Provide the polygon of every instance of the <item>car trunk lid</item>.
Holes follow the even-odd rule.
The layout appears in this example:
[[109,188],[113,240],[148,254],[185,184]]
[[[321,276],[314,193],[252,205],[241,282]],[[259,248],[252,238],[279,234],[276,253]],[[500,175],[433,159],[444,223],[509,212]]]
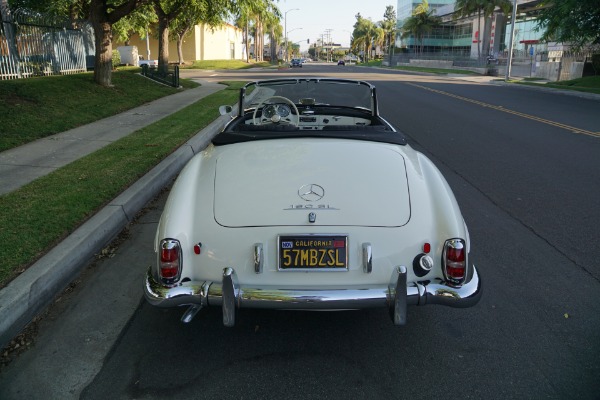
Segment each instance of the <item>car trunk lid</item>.
[[[235,227],[290,226],[296,225],[362,226],[395,227],[405,225],[410,217],[410,203],[405,161],[397,146],[363,141],[318,139],[253,141],[252,142],[220,147],[221,151],[216,162],[214,208],[215,220],[222,226]],[[309,222],[309,213],[314,213],[315,221]]]

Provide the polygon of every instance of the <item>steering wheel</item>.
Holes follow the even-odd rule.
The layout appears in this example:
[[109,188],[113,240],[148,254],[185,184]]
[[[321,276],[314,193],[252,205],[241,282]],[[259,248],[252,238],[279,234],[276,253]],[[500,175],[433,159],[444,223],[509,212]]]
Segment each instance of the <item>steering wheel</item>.
[[272,101],[276,103],[277,102],[283,102],[291,106],[291,107],[295,113],[295,122],[292,117],[292,119],[288,121],[281,120],[281,116],[277,114],[270,118],[268,123],[277,124],[282,122],[285,123],[289,123],[297,127],[298,127],[299,123],[299,112],[295,104],[289,99],[285,97],[279,96],[272,96],[259,103],[255,110],[253,114],[253,121],[254,125],[263,125],[259,117],[257,120],[258,110],[264,108],[265,104]]

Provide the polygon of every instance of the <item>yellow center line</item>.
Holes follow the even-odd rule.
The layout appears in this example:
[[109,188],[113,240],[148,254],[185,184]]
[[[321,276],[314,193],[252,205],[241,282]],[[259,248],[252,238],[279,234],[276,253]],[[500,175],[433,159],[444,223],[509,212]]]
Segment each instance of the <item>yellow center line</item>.
[[468,102],[484,107],[511,114],[532,120],[567,130],[572,132],[600,138],[600,132],[594,132],[574,127],[564,124],[538,117],[531,115],[508,109],[503,107],[490,104],[465,97],[420,85],[414,83],[406,82],[409,85],[447,96]]

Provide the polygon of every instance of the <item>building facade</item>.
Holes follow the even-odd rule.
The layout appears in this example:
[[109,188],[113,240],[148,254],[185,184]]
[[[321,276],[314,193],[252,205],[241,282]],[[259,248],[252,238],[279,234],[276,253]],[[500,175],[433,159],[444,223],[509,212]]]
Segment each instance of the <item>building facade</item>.
[[[483,30],[486,22],[484,16],[473,15],[459,19],[454,15],[456,0],[431,0],[429,6],[442,20],[441,26],[437,27],[423,39],[424,53],[439,54],[443,56],[478,58],[482,51]],[[533,46],[535,54],[547,51],[546,45],[539,41],[542,32],[536,30],[536,21],[535,8],[540,0],[517,0],[517,14],[513,47],[514,54],[525,57],[529,55]],[[512,29],[511,15],[504,15],[499,9],[491,16],[490,47],[489,53],[482,56],[506,57]],[[402,32],[403,23],[412,15],[412,10],[423,2],[419,0],[398,0],[397,12],[398,24],[398,32]],[[416,39],[411,36],[403,39],[399,36],[397,40],[397,45],[412,53],[417,45]]]
[[[184,38],[182,46],[182,53],[184,61],[188,62],[210,60],[241,60],[245,59],[245,47],[243,43],[243,33],[241,29],[229,24],[225,24],[219,27],[211,28],[206,25],[196,25],[193,30],[188,36]],[[137,47],[139,56],[143,59],[150,60],[158,58],[158,40],[150,35],[146,38],[141,38],[136,34],[130,38],[128,45]],[[178,60],[177,42],[173,41],[169,41],[169,58],[170,62],[174,62]],[[122,43],[116,43],[115,48],[122,45]]]

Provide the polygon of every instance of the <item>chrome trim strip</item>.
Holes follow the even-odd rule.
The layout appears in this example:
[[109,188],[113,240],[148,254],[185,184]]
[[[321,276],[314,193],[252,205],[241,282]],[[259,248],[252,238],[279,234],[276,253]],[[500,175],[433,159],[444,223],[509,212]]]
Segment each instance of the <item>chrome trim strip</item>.
[[195,305],[190,305],[188,309],[181,318],[182,323],[189,323],[202,308],[202,306],[201,305],[197,305],[193,304]]
[[257,274],[258,274],[262,273],[263,263],[263,247],[262,243],[257,243],[255,244],[254,245],[254,269]]
[[[235,272],[232,268],[224,269],[223,282],[186,282],[174,287],[166,287],[157,282],[150,267],[147,272],[144,290],[147,301],[156,307],[171,307],[185,305],[207,305],[224,307],[224,322],[230,323],[235,321],[235,308],[296,309],[326,309],[333,310],[390,307],[392,300],[400,290],[396,290],[400,276],[400,269],[396,270],[399,275],[392,293],[390,285],[367,285],[348,287],[334,287],[320,290],[309,288],[289,288],[272,286],[256,287],[245,287],[239,286]],[[476,268],[471,265],[472,273],[471,279],[461,287],[453,287],[440,280],[406,283],[406,305],[421,305],[436,304],[460,308],[475,306],[482,296],[482,283]],[[403,307],[402,304],[394,307]]]
[[372,271],[372,250],[371,243],[363,243],[362,245],[363,257],[363,271],[366,273],[371,273]]
[[237,298],[239,290],[239,286],[237,283],[237,277],[233,268],[227,268],[223,269],[222,294],[222,300],[223,324],[228,327],[232,327],[235,325],[237,302]]
[[394,269],[389,287],[390,299],[390,305],[389,309],[391,318],[394,324],[398,326],[402,326],[406,324],[407,314],[407,299],[408,295],[407,282],[407,270],[405,266],[394,267]]

